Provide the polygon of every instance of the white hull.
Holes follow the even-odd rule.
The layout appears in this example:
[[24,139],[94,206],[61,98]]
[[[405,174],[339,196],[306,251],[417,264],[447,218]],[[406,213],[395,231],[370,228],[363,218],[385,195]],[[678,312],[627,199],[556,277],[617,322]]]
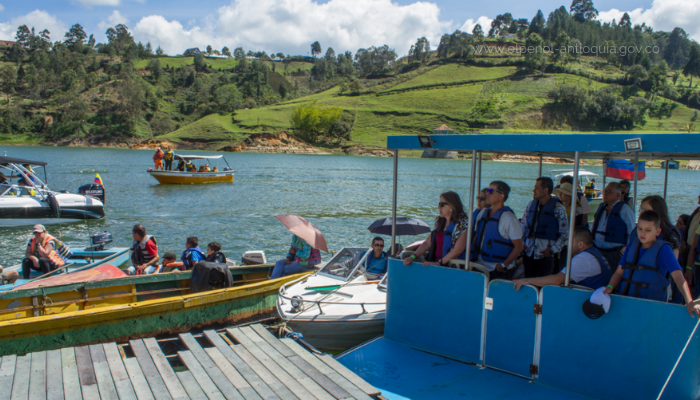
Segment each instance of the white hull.
[[297,318],[287,322],[288,327],[294,331],[302,333],[305,341],[320,349],[327,350],[346,350],[359,344],[376,337],[383,335],[386,313],[382,312],[374,314],[365,314],[363,318],[342,317],[333,319],[331,318],[327,319],[322,316],[311,319],[303,319]]
[[32,226],[38,224],[48,225],[53,224],[63,224],[77,222],[82,222],[86,220],[84,219],[55,218],[23,219],[8,219],[0,218],[0,227],[11,227],[28,226]]

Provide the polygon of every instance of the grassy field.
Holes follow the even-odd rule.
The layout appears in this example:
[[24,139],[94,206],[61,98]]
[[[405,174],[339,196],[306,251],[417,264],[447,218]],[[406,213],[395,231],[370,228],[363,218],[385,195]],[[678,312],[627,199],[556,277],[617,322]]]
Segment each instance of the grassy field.
[[[548,93],[559,85],[572,85],[587,89],[599,89],[608,85],[581,76],[563,73],[540,75],[516,74],[517,67],[494,67],[488,68],[448,64],[442,66],[424,67],[401,76],[374,81],[363,81],[363,96],[340,96],[338,85],[321,92],[274,105],[247,110],[239,110],[233,116],[210,115],[160,138],[176,141],[186,140],[207,141],[213,144],[241,141],[248,134],[258,132],[274,132],[288,131],[292,109],[299,104],[314,101],[321,105],[342,107],[346,112],[344,119],[351,118],[352,138],[345,144],[385,146],[388,135],[429,133],[438,126],[446,124],[456,131],[464,133],[474,129],[474,121],[494,125],[503,125],[503,129],[484,128],[479,130],[485,133],[525,132],[544,133],[571,132],[570,126],[549,126],[543,115],[543,106],[549,102]],[[678,132],[695,115],[693,110],[679,104],[668,116],[648,116],[644,124],[633,129],[639,132]],[[621,70],[615,71],[590,60],[581,60],[577,65],[589,72],[594,71],[613,77],[625,75]],[[446,86],[439,85],[466,82],[473,82]]]
[[[176,57],[158,57],[162,68],[171,67],[180,68],[180,67],[194,64],[194,57],[187,57],[180,56]],[[227,69],[234,68],[237,64],[237,60],[232,58],[228,59],[221,59],[205,58],[205,62],[213,68],[216,69]],[[136,64],[136,69],[145,69],[152,59],[141,59]]]

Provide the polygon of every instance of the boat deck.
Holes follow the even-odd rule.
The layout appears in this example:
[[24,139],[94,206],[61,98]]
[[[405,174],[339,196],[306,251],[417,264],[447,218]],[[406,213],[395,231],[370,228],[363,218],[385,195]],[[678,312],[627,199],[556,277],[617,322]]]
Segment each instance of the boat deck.
[[[360,377],[374,383],[381,391],[383,397],[389,400],[414,399],[450,399],[459,398],[490,399],[555,400],[581,400],[593,398],[560,389],[534,383],[529,379],[495,370],[465,363],[411,348],[384,338],[379,338],[341,357],[339,361],[353,371],[358,371]],[[380,366],[374,369],[362,367],[368,365]]]
[[302,348],[291,339],[277,339],[260,324],[247,327],[230,328],[221,333],[211,330],[206,331],[198,338],[190,333],[180,334],[176,363],[182,364],[174,368],[161,348],[161,343],[154,338],[131,340],[128,346],[107,343],[37,352],[19,356],[3,356],[0,365],[0,399],[7,399],[120,399],[315,399],[323,400],[344,399],[369,399],[378,397],[379,391],[340,364],[330,355],[313,354]]

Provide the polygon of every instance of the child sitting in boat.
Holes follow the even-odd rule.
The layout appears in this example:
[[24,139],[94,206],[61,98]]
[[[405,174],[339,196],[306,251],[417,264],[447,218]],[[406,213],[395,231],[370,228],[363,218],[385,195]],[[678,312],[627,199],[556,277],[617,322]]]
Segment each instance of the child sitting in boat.
[[183,266],[184,270],[189,270],[193,268],[199,261],[203,261],[207,258],[203,251],[199,248],[198,243],[198,237],[192,236],[187,238],[186,245],[187,249],[182,253],[181,261],[183,262]]
[[209,262],[222,263],[226,263],[226,259],[225,255],[221,251],[221,244],[217,242],[210,242],[207,247],[207,254],[206,261]]
[[633,238],[627,245],[617,270],[603,292],[609,294],[619,285],[618,293],[622,295],[660,301],[667,301],[669,288],[668,274],[672,277],[684,298],[687,310],[692,317],[694,313],[700,316],[700,305],[695,305],[687,283],[677,259],[668,243],[657,238],[661,233],[661,224],[659,214],[651,209],[640,213],[637,226],[637,238]]
[[183,268],[183,262],[178,262],[175,253],[171,252],[166,252],[163,258],[163,262],[161,267],[158,271],[159,273],[170,272],[180,272]]

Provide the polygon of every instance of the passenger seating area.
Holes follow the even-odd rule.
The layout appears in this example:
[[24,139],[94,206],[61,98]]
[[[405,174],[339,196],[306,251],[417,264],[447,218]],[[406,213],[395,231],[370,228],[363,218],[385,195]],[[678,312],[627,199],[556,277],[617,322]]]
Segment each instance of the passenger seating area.
[[[545,398],[656,399],[698,320],[690,318],[684,306],[613,295],[610,311],[598,319],[590,319],[583,314],[582,305],[590,295],[590,290],[549,286],[541,289],[529,286],[516,290],[511,282],[496,280],[489,282],[487,276],[480,272],[413,264],[407,267],[400,260],[390,260],[389,268],[388,310],[384,337],[338,360],[380,389],[386,398],[445,398],[453,393],[469,393],[470,398],[505,398],[515,393],[503,385],[523,389],[522,398]],[[697,331],[661,398],[668,399],[694,399],[700,397],[700,342]],[[367,367],[368,357],[373,359],[378,352],[385,353],[385,361],[376,360],[385,373],[380,377]],[[407,371],[416,372],[415,381]],[[421,378],[428,387],[420,387]],[[414,359],[419,365],[408,365]],[[526,384],[531,379],[534,385]]]

